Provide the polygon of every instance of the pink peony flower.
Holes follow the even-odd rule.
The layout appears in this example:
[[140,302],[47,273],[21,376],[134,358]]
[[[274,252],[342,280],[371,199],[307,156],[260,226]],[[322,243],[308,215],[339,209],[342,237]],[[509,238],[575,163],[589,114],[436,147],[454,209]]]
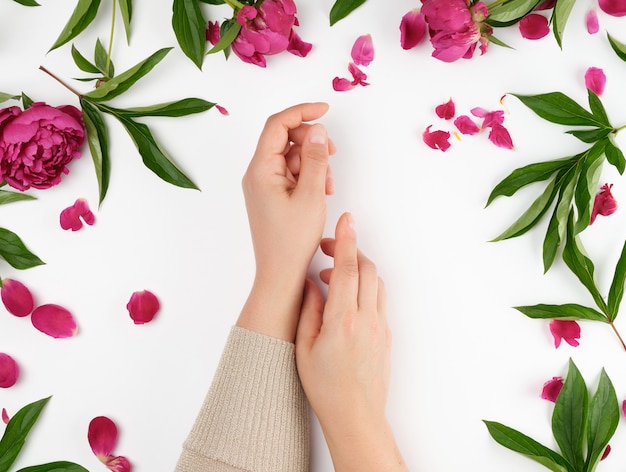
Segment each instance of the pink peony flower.
[[13,386],[17,382],[19,375],[19,369],[18,365],[14,359],[9,355],[4,353],[0,353],[0,388],[9,388]]
[[595,196],[595,198],[590,220],[590,226],[596,220],[597,215],[608,216],[614,213],[617,209],[617,202],[614,198],[611,192],[612,184],[604,184],[601,188],[600,192]]
[[81,198],[78,198],[73,205],[63,210],[60,215],[60,225],[65,230],[71,229],[72,231],[76,231],[82,228],[83,224],[81,218],[87,225],[93,225],[95,221],[95,216],[91,211],[86,200]]
[[80,148],[84,140],[84,128],[81,111],[72,106],[51,107],[42,102],[37,102],[23,112],[19,107],[0,108],[0,182],[5,181],[12,187],[22,191],[31,188],[46,189],[59,183],[62,175],[69,172],[67,165],[75,158],[81,157]]
[[545,16],[538,14],[529,14],[522,18],[519,23],[519,28],[522,35],[525,39],[536,40],[542,38],[549,34],[550,30],[548,24],[548,20]]
[[626,0],[599,0],[598,3],[601,10],[610,15],[620,17],[626,15]]
[[422,134],[423,141],[430,147],[433,149],[438,149],[444,152],[451,147],[449,142],[450,136],[449,132],[440,130],[430,131],[431,125],[429,125]]
[[556,402],[556,400],[563,386],[563,378],[559,376],[560,377],[554,377],[550,380],[544,383],[543,388],[541,394],[541,398],[552,402]]
[[554,339],[555,347],[556,349],[560,346],[562,339],[570,345],[575,347],[579,345],[578,339],[580,338],[581,332],[580,327],[576,321],[570,320],[565,320],[553,319],[549,325],[550,331]]
[[480,132],[480,128],[478,126],[469,116],[465,115],[461,115],[455,119],[454,124],[457,128],[462,134],[470,135],[474,135]]
[[35,308],[31,316],[31,320],[34,327],[40,331],[54,338],[66,338],[75,336],[78,330],[76,323],[71,313],[63,307],[53,304],[46,304]]
[[152,321],[152,320],[160,308],[159,302],[156,296],[151,292],[147,290],[133,292],[127,306],[129,313],[135,324],[143,324]]
[[604,91],[605,86],[606,82],[606,77],[602,69],[594,67],[589,67],[585,74],[585,83],[586,87],[600,97]]
[[454,117],[455,113],[456,113],[455,109],[455,105],[454,101],[450,98],[447,102],[437,106],[435,109],[437,116],[443,119],[448,120]]
[[213,22],[209,21],[206,31],[206,40],[210,42],[213,45],[217,44],[220,39],[220,26],[217,21]]
[[587,13],[585,18],[586,20],[586,24],[587,30],[589,34],[594,34],[598,33],[599,29],[599,23],[597,13],[595,8],[590,8]]
[[113,472],[131,472],[131,466],[127,458],[123,456],[115,456],[112,454],[117,442],[118,432],[117,427],[113,421],[107,417],[103,416],[92,418],[88,428],[88,441],[93,452],[103,464]]
[[356,65],[368,66],[372,62],[374,58],[374,51],[373,42],[370,34],[366,34],[358,37],[355,42],[352,48],[351,52],[351,56],[353,60]]
[[264,0],[258,9],[253,6],[245,6],[237,13],[237,21],[242,27],[237,37],[232,44],[232,51],[245,62],[265,67],[266,63],[265,56],[279,53],[286,50],[301,57],[305,57],[312,48],[311,44],[302,41],[292,28],[298,25],[295,15],[297,9],[293,0]]
[[0,289],[0,296],[5,307],[9,313],[19,317],[24,317],[28,315],[33,311],[34,305],[33,297],[29,289],[19,281],[11,279],[2,279],[2,286]]
[[400,39],[401,47],[406,50],[413,48],[422,41],[425,36],[426,30],[426,23],[424,17],[419,8],[417,8],[410,11],[403,16],[400,25],[400,31],[401,35]]

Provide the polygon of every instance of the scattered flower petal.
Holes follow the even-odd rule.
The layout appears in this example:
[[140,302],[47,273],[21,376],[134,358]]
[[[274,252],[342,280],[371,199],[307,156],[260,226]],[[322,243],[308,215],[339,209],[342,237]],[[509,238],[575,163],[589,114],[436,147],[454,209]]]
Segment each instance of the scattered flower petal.
[[606,77],[603,71],[603,69],[594,67],[589,67],[585,73],[585,83],[586,87],[600,97],[604,91],[605,86],[606,82]]
[[101,461],[105,462],[107,458],[111,455],[117,442],[118,432],[117,427],[112,420],[105,416],[99,416],[92,419],[88,428],[88,441],[93,452]]
[[19,317],[24,317],[30,314],[34,307],[34,303],[32,295],[29,289],[19,281],[11,279],[2,279],[2,286],[0,289],[0,296],[5,307],[9,313]]
[[80,198],[75,201],[73,205],[63,210],[60,215],[60,225],[65,230],[69,230],[76,231],[82,228],[84,222],[89,225],[93,225],[95,221],[95,217],[93,213],[90,209],[87,200]]
[[448,120],[454,117],[456,112],[455,109],[455,105],[454,101],[450,98],[447,102],[437,106],[435,109],[437,116],[443,119]]
[[131,472],[131,466],[127,458],[123,456],[109,456],[104,463],[112,472]]
[[353,89],[354,87],[353,83],[348,79],[345,78],[335,77],[332,82],[333,88],[336,91],[347,91]]
[[401,47],[406,50],[413,48],[422,41],[425,36],[426,30],[426,22],[419,8],[416,8],[403,15],[400,25],[401,38],[400,39]]
[[469,116],[465,115],[461,115],[455,119],[454,124],[457,128],[462,134],[470,135],[474,135],[480,132],[480,128],[478,126]]
[[612,184],[604,184],[601,188],[600,192],[595,196],[595,198],[590,220],[590,226],[596,220],[597,215],[608,216],[614,213],[617,209],[617,202],[611,192]]
[[551,334],[554,338],[555,348],[558,348],[563,340],[573,347],[580,345],[577,339],[580,339],[581,332],[580,327],[576,321],[570,320],[561,320],[555,319],[550,322],[549,326]]
[[512,139],[508,131],[503,125],[499,124],[493,124],[489,133],[488,138],[492,143],[499,147],[507,149],[514,149]]
[[133,292],[127,306],[129,313],[135,324],[143,324],[151,321],[154,317],[160,308],[159,302],[156,296],[151,292],[147,290]]
[[563,378],[559,376],[560,377],[554,377],[550,380],[544,383],[541,395],[541,398],[552,402],[556,402],[556,400],[563,386]]
[[54,338],[66,338],[75,336],[78,330],[76,323],[71,313],[65,308],[55,304],[47,304],[36,307],[31,316],[32,323],[36,329]]
[[599,0],[598,3],[601,10],[610,15],[620,17],[626,15],[626,0]]
[[209,21],[208,26],[206,30],[206,40],[210,42],[213,45],[217,44],[220,39],[220,26],[218,21],[213,22]]
[[491,127],[495,125],[502,125],[504,121],[504,111],[500,110],[494,111],[489,111],[480,107],[476,107],[470,110],[473,115],[477,117],[483,118],[481,128],[486,128]]
[[312,44],[307,42],[303,41],[297,33],[293,30],[292,30],[289,38],[289,42],[287,47],[287,51],[297,56],[302,57],[306,57],[312,48]]
[[609,454],[611,452],[611,448],[610,444],[607,444],[607,445],[600,459],[600,460],[604,460]]
[[19,375],[19,368],[17,362],[9,355],[4,353],[0,353],[0,388],[9,388],[13,386],[17,382]]
[[215,104],[216,109],[223,115],[226,116],[230,115],[229,114],[228,110],[224,107],[218,104]]
[[597,13],[595,8],[590,8],[586,15],[586,24],[587,30],[589,34],[594,34],[598,33],[599,29],[599,23]]
[[622,411],[625,416],[626,416],[626,401],[625,399],[622,403]]
[[366,34],[358,37],[355,42],[352,48],[351,52],[351,56],[353,60],[356,65],[368,66],[372,62],[374,58],[374,50],[372,38],[370,34]]
[[438,149],[444,152],[451,147],[449,142],[450,136],[449,132],[440,130],[430,131],[431,125],[429,125],[422,134],[423,140],[427,145],[433,149]]
[[545,16],[538,14],[528,14],[519,21],[519,30],[524,38],[532,40],[537,40],[542,38],[549,34],[550,30],[548,24],[548,20]]
[[10,418],[5,408],[2,408],[1,416],[3,423],[8,424],[10,420]]

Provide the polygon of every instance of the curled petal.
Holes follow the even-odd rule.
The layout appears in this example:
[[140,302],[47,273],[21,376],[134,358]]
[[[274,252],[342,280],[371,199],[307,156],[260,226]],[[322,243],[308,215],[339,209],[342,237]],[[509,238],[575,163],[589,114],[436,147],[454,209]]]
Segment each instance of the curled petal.
[[570,320],[558,320],[556,319],[551,321],[549,325],[550,331],[554,339],[555,347],[556,348],[560,347],[561,340],[565,340],[568,344],[575,347],[579,345],[578,339],[580,338],[581,332],[580,327],[576,321]]
[[66,338],[75,336],[78,330],[77,325],[71,313],[65,308],[55,304],[47,304],[36,307],[31,316],[32,323],[36,329],[54,338]]
[[424,17],[421,12],[421,9],[417,8],[405,14],[402,18],[400,26],[401,37],[400,39],[401,47],[406,50],[413,48],[422,41],[425,36],[426,30],[426,23]]
[[242,26],[246,25],[247,21],[256,18],[258,13],[256,8],[252,6],[247,5],[242,8],[237,14],[237,22]]
[[597,216],[597,215],[608,216],[614,213],[617,209],[617,202],[611,192],[612,184],[603,184],[599,193],[595,197],[591,215],[590,224],[594,222]]
[[223,115],[226,116],[230,115],[229,114],[228,110],[224,107],[218,104],[215,104],[216,109]]
[[514,147],[511,137],[507,129],[503,126],[499,124],[494,124],[489,132],[488,139],[497,146],[502,148],[509,149],[513,149]]
[[534,14],[529,14],[522,18],[519,23],[519,28],[522,35],[525,39],[536,40],[542,38],[549,34],[550,30],[548,24],[548,20],[544,15]]
[[348,68],[349,71],[353,77],[352,85],[360,85],[365,86],[370,85],[366,82],[367,74],[360,69],[353,63],[349,63]]
[[447,102],[437,106],[435,109],[437,116],[443,119],[448,120],[454,117],[455,113],[455,104],[451,98]]
[[597,13],[595,8],[590,8],[586,15],[586,24],[587,30],[589,34],[594,34],[598,33],[599,29],[599,23]]
[[353,60],[356,65],[368,66],[372,62],[374,58],[374,50],[372,38],[370,34],[366,34],[358,37],[355,42],[352,48],[351,52],[351,56]]
[[9,416],[5,408],[2,408],[1,416],[3,423],[8,424],[10,420]]
[[217,44],[220,39],[220,26],[218,21],[213,22],[209,21],[206,31],[206,40],[208,41],[213,45]]
[[544,383],[541,395],[541,398],[552,402],[556,402],[556,400],[563,386],[563,377],[553,377],[552,379]]
[[297,56],[302,57],[306,57],[312,48],[312,44],[307,42],[303,41],[295,31],[292,29],[289,38],[289,42],[287,46],[287,51]]
[[109,456],[103,461],[106,466],[110,471],[115,472],[131,472],[131,465],[127,458],[123,456]]
[[476,107],[470,110],[473,115],[477,117],[483,118],[482,128],[486,128],[494,126],[496,124],[501,125],[504,121],[504,111],[500,110],[494,111],[489,111],[480,107]]
[[626,0],[599,0],[598,3],[601,10],[610,15],[620,17],[626,15]]
[[88,428],[88,441],[93,452],[102,462],[105,462],[110,456],[117,442],[118,432],[117,427],[111,419],[105,416],[99,416],[92,419]]
[[470,117],[466,115],[461,115],[455,119],[454,123],[458,130],[463,134],[470,135],[474,135],[480,132],[480,129],[476,123],[474,123]]
[[354,87],[353,83],[348,79],[345,78],[335,77],[332,82],[333,88],[336,91],[347,91],[353,89]]
[[143,324],[151,321],[159,310],[160,306],[158,299],[153,293],[147,290],[139,291],[133,293],[127,305],[130,317],[132,318],[135,324]]
[[19,375],[19,369],[18,365],[14,359],[9,355],[4,353],[0,353],[0,388],[9,388],[13,386],[17,382]]
[[2,286],[0,289],[0,296],[5,307],[9,313],[19,317],[23,317],[28,315],[32,312],[34,305],[33,297],[29,289],[20,282],[12,279],[2,279]]
[[595,67],[589,67],[585,74],[585,83],[586,87],[597,95],[601,96],[604,90],[606,82],[606,77],[603,71],[603,69]]
[[438,149],[444,152],[451,147],[449,141],[450,137],[450,133],[445,131],[440,130],[430,131],[431,125],[429,125],[422,134],[423,141],[430,147],[433,149]]
[[90,209],[86,200],[82,198],[80,198],[75,201],[73,205],[63,210],[60,215],[60,225],[65,230],[69,230],[76,231],[82,228],[83,224],[82,221],[89,225],[93,225],[95,221],[95,217],[93,213]]
[[600,459],[600,460],[604,460],[609,454],[611,451],[611,447],[608,443],[607,445]]

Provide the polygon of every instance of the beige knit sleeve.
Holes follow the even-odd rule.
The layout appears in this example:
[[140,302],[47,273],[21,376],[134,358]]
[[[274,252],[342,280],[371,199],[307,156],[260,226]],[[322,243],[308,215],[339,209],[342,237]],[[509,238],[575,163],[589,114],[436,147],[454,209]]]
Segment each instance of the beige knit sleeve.
[[213,382],[184,446],[176,468],[176,472],[279,472],[284,471],[295,472],[308,471],[309,453],[308,424],[306,400],[296,371],[294,344],[237,327],[233,327],[227,342]]

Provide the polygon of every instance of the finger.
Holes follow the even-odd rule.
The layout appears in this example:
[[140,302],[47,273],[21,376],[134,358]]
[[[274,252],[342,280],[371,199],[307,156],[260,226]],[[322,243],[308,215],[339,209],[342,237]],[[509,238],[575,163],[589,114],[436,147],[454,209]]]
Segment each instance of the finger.
[[323,297],[321,291],[313,281],[306,279],[302,306],[296,336],[296,347],[303,348],[308,351],[316,338],[319,334],[322,323],[322,316],[324,305]]
[[382,318],[386,319],[387,315],[386,302],[387,301],[386,292],[384,281],[380,278],[378,278],[378,287],[377,306],[377,310],[379,314]]
[[328,256],[332,257],[334,256],[335,244],[335,239],[333,238],[323,238],[320,242],[320,247],[323,253]]
[[334,258],[334,267],[330,279],[327,306],[327,312],[336,315],[356,312],[358,306],[357,301],[359,286],[359,272],[356,237],[352,215],[345,212],[340,218],[337,224],[335,235]]
[[[290,141],[298,145],[301,145],[305,138],[308,131],[312,124],[303,123],[303,124],[294,129],[289,130],[288,135]],[[333,141],[329,137],[328,142],[328,152],[330,156],[336,153],[336,147]]]
[[[293,176],[298,176],[301,171],[301,160],[300,155],[301,147],[295,144],[285,153],[285,160],[287,168]],[[325,195],[333,195],[335,191],[335,183],[330,166],[328,166],[326,170],[325,189]]]
[[330,279],[332,272],[333,268],[325,268],[327,269],[322,269],[320,272],[320,278],[324,283],[328,285],[330,283]]
[[298,185],[296,188],[296,193],[300,192],[306,195],[325,195],[329,154],[328,153],[328,140],[325,128],[320,124],[315,124],[310,127],[304,140],[301,145],[300,154],[300,171],[298,179]]
[[377,270],[375,264],[360,251],[357,252],[359,279],[358,298],[357,296],[358,307],[377,317],[378,311],[378,305],[377,301],[378,295],[378,279]]

